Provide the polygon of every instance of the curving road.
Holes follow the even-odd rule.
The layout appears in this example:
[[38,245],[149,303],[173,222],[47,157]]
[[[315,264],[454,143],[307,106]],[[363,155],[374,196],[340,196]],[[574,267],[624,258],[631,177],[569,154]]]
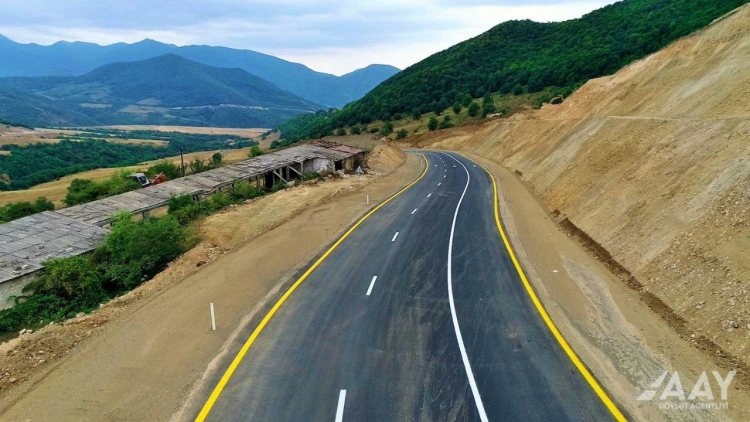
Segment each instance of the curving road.
[[[450,421],[613,420],[612,414],[560,346],[531,301],[499,235],[493,214],[494,196],[492,180],[482,168],[459,154],[426,152],[429,169],[420,181],[370,216],[313,271],[268,322],[212,403],[206,420],[225,421]],[[221,372],[231,364],[227,359]]]

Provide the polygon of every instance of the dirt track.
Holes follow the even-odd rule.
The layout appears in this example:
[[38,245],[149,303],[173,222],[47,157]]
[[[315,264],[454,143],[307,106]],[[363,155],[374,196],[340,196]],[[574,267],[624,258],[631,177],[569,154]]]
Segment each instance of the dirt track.
[[[357,179],[350,178],[297,188],[271,195],[209,218],[205,226],[222,227],[225,220],[244,220],[245,224],[234,228],[231,237],[205,230],[209,237],[153,280],[90,315],[44,329],[40,332],[3,345],[0,351],[0,366],[6,371],[17,371],[0,379],[2,387],[2,418],[9,420],[167,420],[182,404],[192,387],[238,328],[244,326],[267,296],[272,296],[281,284],[368,208],[364,203],[364,195],[369,194],[373,205],[418,176],[422,166],[420,159],[412,155],[405,165],[384,178],[362,178],[357,189]],[[402,153],[391,149],[375,156],[375,171],[386,172],[404,159]],[[218,332],[211,332],[208,311],[210,301],[217,305]],[[252,218],[256,207],[262,207],[264,218]]]

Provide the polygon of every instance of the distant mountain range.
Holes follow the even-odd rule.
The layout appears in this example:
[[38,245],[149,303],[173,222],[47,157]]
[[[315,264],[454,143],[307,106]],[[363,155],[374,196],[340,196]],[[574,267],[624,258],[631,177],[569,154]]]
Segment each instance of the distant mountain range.
[[12,77],[0,78],[0,120],[35,126],[76,126],[130,124],[151,124],[202,126],[273,127],[294,116],[317,110],[323,106],[301,98],[259,77],[237,68],[218,68],[195,62],[174,54],[168,54],[145,60],[108,64],[81,76],[69,77],[52,76],[46,77]]
[[196,45],[180,47],[147,39],[133,44],[118,43],[106,46],[81,42],[58,42],[49,46],[33,44],[20,44],[0,35],[0,77],[9,76],[35,77],[42,76],[80,76],[111,63],[139,61],[169,54],[174,54],[205,65],[224,68],[239,68],[268,81],[311,102],[328,107],[341,107],[362,97],[380,83],[399,72],[397,68],[385,65],[372,65],[340,77],[315,71],[301,64],[289,62],[272,56],[248,50]]

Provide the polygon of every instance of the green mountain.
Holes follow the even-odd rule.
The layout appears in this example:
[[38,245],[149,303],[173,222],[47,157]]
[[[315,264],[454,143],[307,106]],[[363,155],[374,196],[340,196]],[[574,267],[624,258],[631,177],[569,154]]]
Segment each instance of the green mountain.
[[176,55],[170,54],[142,61],[109,64],[82,76],[72,77],[0,78],[0,119],[40,126],[67,126],[133,124],[152,124],[206,126],[273,127],[294,116],[320,109],[318,105],[305,100],[241,69],[217,68],[197,63]]
[[168,54],[174,54],[205,65],[224,68],[239,68],[268,81],[309,101],[331,107],[341,107],[350,102],[360,98],[381,82],[399,72],[397,68],[384,65],[372,65],[340,77],[315,71],[301,64],[290,62],[268,55],[248,50],[240,50],[222,47],[192,45],[180,47],[147,39],[133,44],[120,43],[104,46],[90,43],[61,41],[49,46],[33,44],[20,44],[0,35],[0,77],[80,76],[110,63],[140,61]]
[[527,20],[505,22],[478,36],[431,56],[399,73],[378,86],[360,100],[348,105],[340,112],[318,113],[317,118],[307,115],[291,121],[281,127],[285,137],[293,141],[302,137],[315,137],[339,127],[388,119],[397,114],[415,114],[433,111],[439,113],[457,102],[462,102],[468,97],[478,98],[491,93],[509,94],[534,93],[546,90],[567,94],[590,79],[614,73],[624,66],[660,49],[675,40],[708,25],[715,19],[744,4],[748,0],[623,0],[590,13],[578,19],[554,23],[538,23]]

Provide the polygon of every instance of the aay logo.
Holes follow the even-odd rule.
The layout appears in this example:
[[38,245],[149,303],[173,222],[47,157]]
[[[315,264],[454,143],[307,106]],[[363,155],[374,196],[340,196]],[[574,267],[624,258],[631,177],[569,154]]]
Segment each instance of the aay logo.
[[[657,399],[662,401],[676,399],[680,401],[701,399],[707,401],[713,401],[715,398],[714,389],[706,371],[702,372],[696,383],[687,395],[678,372],[674,371],[667,382],[663,390],[661,388],[670,373],[669,371],[664,371],[649,387],[649,388],[641,393],[637,400],[642,401],[650,401],[657,397],[660,390],[662,391]],[[728,401],[728,389],[737,371],[729,371],[726,377],[722,377],[718,371],[712,371],[713,380],[719,389],[719,396],[721,401]],[[719,406],[694,406],[697,407],[717,407],[726,408],[726,402]]]

